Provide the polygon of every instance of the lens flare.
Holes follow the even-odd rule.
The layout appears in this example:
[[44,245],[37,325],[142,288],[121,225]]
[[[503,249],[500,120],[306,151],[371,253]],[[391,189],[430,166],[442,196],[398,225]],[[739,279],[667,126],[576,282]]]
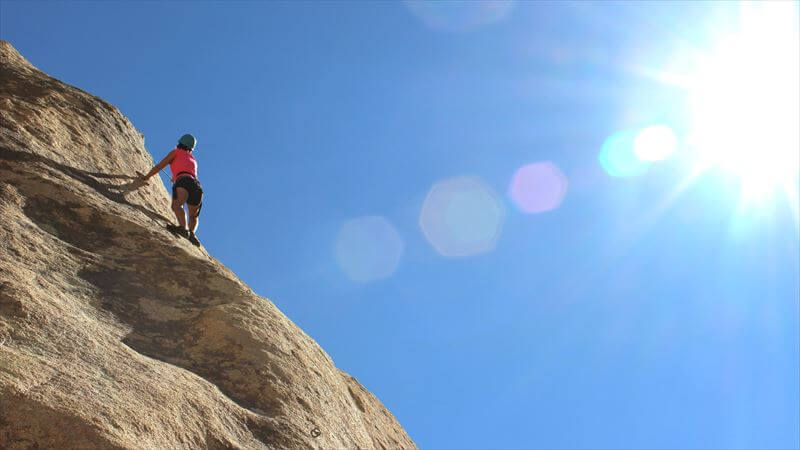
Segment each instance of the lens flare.
[[608,174],[615,177],[630,177],[644,174],[648,168],[648,162],[640,159],[635,152],[635,147],[634,142],[638,134],[636,130],[625,130],[616,133],[609,137],[604,143],[598,158],[601,165]]
[[512,178],[508,191],[511,198],[518,208],[525,213],[541,213],[553,210],[560,206],[567,191],[568,183],[567,179],[557,166],[549,162],[542,162],[527,165],[517,170]]
[[658,126],[653,126],[642,129],[636,136],[633,143],[635,155],[642,161],[660,161],[669,158],[676,150],[678,142],[677,138],[670,127],[660,125]]
[[441,1],[413,0],[405,0],[405,4],[409,10],[431,29],[450,32],[469,31],[500,21],[508,15],[515,3],[511,0],[473,0],[465,1],[461,0]]
[[385,218],[378,216],[367,216],[345,222],[340,230],[335,243],[335,255],[337,262],[348,278],[354,281],[363,282],[373,281],[387,278],[393,274],[397,268],[404,252],[404,243],[398,232]]
[[469,256],[493,250],[500,235],[505,216],[505,209],[499,197],[479,177],[464,176],[449,179],[436,184],[429,192],[423,204],[419,220],[419,224],[427,240],[442,256],[455,257]]

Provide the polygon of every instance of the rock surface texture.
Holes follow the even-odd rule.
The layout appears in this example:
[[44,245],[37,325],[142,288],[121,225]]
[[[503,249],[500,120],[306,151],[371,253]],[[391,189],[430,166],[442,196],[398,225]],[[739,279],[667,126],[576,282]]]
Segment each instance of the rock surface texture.
[[226,268],[187,240],[173,236],[163,228],[172,216],[167,191],[156,179],[138,189],[127,191],[135,172],[147,172],[154,164],[144,145],[143,137],[117,109],[102,100],[52,78],[33,67],[7,42],[0,41],[0,448],[412,448],[416,447],[390,412],[354,379],[336,368],[327,354],[269,301],[255,294]]

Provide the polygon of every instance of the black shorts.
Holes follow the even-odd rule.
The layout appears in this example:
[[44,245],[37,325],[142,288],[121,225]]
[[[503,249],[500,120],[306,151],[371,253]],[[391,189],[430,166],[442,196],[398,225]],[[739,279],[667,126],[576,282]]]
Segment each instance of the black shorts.
[[188,176],[182,176],[175,181],[172,188],[172,192],[173,200],[177,195],[176,188],[180,187],[186,189],[188,193],[188,197],[187,204],[194,206],[202,205],[202,200],[203,192],[201,184],[195,178]]

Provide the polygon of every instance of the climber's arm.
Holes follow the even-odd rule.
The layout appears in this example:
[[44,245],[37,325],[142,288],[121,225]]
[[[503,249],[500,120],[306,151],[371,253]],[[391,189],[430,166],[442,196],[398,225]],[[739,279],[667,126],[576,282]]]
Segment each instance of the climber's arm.
[[154,175],[161,171],[165,167],[173,161],[174,157],[174,150],[173,150],[160,162],[147,174],[140,177],[141,181],[146,181]]

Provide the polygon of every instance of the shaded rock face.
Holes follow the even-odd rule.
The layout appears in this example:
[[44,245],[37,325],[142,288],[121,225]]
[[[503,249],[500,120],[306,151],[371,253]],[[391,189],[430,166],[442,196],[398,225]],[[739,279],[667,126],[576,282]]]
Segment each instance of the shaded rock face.
[[0,41],[0,448],[414,448],[414,444],[388,410],[354,379],[336,368],[327,354],[269,301],[258,296],[205,251],[163,230],[172,217],[167,190],[155,180],[138,189],[127,191],[135,172],[147,172],[153,165],[141,135],[117,109],[102,100],[52,78],[34,68],[6,42]]

